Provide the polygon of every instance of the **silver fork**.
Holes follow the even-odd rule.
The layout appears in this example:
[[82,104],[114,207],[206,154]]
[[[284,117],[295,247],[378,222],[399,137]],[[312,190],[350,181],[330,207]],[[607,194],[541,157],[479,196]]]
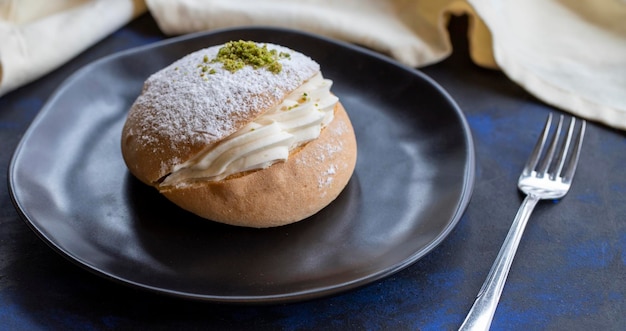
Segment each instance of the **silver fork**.
[[[537,202],[543,199],[559,199],[566,195],[571,185],[578,161],[586,126],[586,121],[582,120],[576,137],[574,146],[570,148],[576,125],[575,117],[570,120],[569,128],[561,143],[558,143],[563,123],[563,116],[561,115],[543,158],[541,158],[548,137],[551,130],[552,113],[548,117],[543,131],[518,180],[518,187],[526,196],[519,209],[500,251],[467,316],[459,330],[489,330],[501,294],[516,251],[528,220]],[[555,153],[560,144],[560,148],[556,160]]]

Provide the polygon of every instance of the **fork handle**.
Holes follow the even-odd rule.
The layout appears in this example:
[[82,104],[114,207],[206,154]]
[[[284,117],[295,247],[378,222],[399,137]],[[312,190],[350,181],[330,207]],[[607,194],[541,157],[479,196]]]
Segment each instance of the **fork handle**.
[[534,195],[530,194],[525,198],[520,207],[502,246],[497,257],[492,266],[489,273],[478,294],[473,305],[460,328],[459,331],[476,330],[489,330],[490,326],[510,269],[513,260],[526,225],[531,214],[535,206],[540,199]]

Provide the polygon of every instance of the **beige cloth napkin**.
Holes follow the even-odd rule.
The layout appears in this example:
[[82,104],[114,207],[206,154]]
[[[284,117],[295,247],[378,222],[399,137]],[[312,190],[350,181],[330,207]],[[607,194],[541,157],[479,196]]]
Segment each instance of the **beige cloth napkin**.
[[626,131],[626,0],[543,0],[501,1],[469,0],[490,29],[493,37],[492,49],[497,63],[509,77],[544,102],[568,111],[581,117],[595,120]]
[[127,23],[139,14],[145,11],[145,4],[143,0],[0,0],[0,96],[14,89],[32,81],[60,66],[78,54]]
[[[482,66],[501,69],[509,77],[541,100],[579,116],[601,122],[626,131],[626,0],[532,0],[516,1],[494,0],[305,0],[144,0],[163,32],[171,35],[245,25],[266,25],[300,29],[366,46],[386,54],[409,66],[418,67],[441,61],[453,51],[445,27],[451,15],[467,14],[470,18],[470,52],[473,62]],[[53,45],[68,43],[66,34],[48,34],[43,46],[37,44],[44,38],[30,33],[31,40],[15,43],[21,48],[5,47],[6,30],[0,22],[0,87],[1,94],[40,76],[41,68],[48,70],[70,58],[67,54],[79,52],[90,44],[74,42],[59,56],[60,49]],[[107,7],[115,3],[122,8],[117,15],[102,15],[91,7],[103,6],[99,0],[47,0],[53,2],[75,5],[64,11],[58,10],[49,16],[75,17],[82,16],[94,18],[95,11],[102,22],[109,20],[117,22],[104,29],[105,23],[95,28],[90,19],[76,21],[90,22],[86,28],[57,26],[78,39],[80,30],[101,36],[109,33],[141,11],[143,4],[138,0],[107,0]],[[46,56],[38,61],[52,58],[57,60],[34,64],[32,58],[28,61],[31,67],[24,75],[17,63],[23,63],[22,56],[33,52],[24,51],[24,44],[33,46]],[[30,25],[19,21],[11,26],[15,30]],[[43,25],[47,18],[36,21],[36,25]],[[5,11],[0,4],[0,16]]]

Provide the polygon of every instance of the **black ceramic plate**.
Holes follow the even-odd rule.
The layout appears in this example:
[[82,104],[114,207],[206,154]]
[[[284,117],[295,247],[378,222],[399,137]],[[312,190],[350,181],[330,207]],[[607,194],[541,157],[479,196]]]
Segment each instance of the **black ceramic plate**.
[[[27,132],[15,153],[10,168],[9,183],[15,205],[29,226],[51,247],[80,266],[108,278],[149,290],[181,297],[224,302],[279,302],[301,300],[341,292],[387,276],[418,260],[440,243],[458,222],[469,200],[474,180],[474,151],[470,133],[463,114],[444,90],[423,74],[361,48],[300,32],[263,28],[245,28],[183,37],[116,54],[87,66],[68,79],[50,99]],[[120,134],[127,110],[140,91],[143,81],[152,73],[188,53],[199,49],[239,38],[281,44],[309,55],[321,64],[324,75],[335,82],[333,89],[347,109],[356,130],[359,156],[355,173],[345,190],[334,203],[309,219],[283,227],[267,229],[238,228],[206,221],[181,210],[128,174],[120,153]]]

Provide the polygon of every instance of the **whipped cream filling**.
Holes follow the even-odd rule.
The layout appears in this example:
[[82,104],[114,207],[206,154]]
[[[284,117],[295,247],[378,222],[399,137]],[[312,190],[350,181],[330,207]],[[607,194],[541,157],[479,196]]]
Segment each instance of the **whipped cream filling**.
[[271,109],[235,133],[186,162],[175,166],[171,174],[165,178],[161,185],[169,186],[179,184],[194,179],[199,179],[217,181],[237,173],[266,168],[277,162],[287,161],[291,150],[319,137],[322,129],[332,121],[334,114],[334,108],[339,99],[330,92],[332,81],[324,78],[320,72],[286,97],[282,103]]

